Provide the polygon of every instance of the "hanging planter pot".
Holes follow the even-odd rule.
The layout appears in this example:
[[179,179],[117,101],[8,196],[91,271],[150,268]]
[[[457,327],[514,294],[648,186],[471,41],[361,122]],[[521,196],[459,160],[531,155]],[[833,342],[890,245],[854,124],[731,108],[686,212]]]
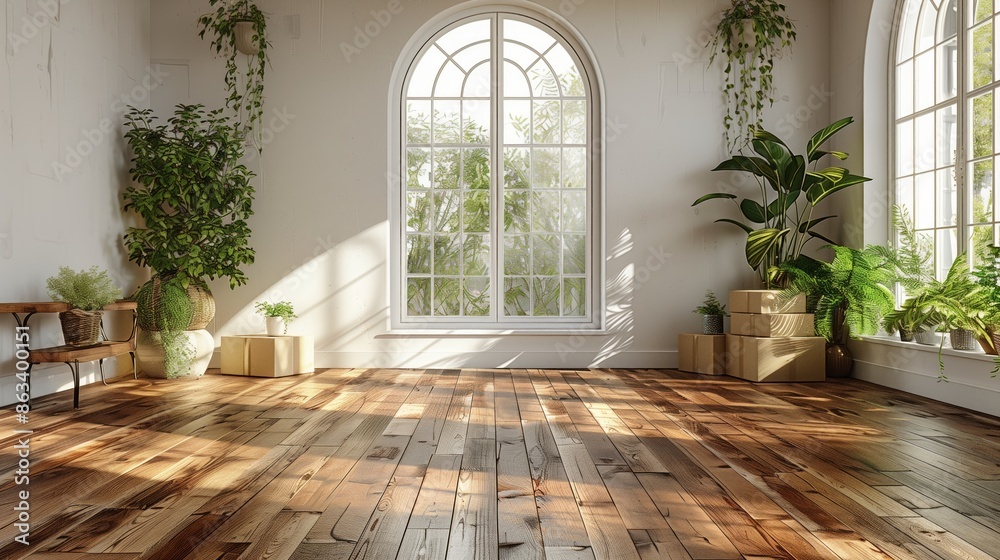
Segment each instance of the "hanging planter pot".
[[235,48],[241,53],[252,56],[257,55],[260,51],[259,45],[260,41],[257,40],[253,22],[249,21],[240,21],[235,23],[234,28]]

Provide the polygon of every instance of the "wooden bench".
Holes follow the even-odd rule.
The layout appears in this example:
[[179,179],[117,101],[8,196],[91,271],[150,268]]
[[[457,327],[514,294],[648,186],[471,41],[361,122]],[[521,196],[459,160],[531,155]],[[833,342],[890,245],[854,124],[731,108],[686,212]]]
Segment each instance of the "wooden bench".
[[[132,315],[132,327],[128,340],[112,340],[108,338],[102,323],[101,332],[101,341],[94,345],[82,346],[61,346],[33,349],[29,347],[28,367],[26,372],[30,380],[30,372],[34,365],[44,363],[64,363],[69,366],[73,375],[74,387],[74,408],[79,408],[79,394],[80,386],[79,363],[84,362],[98,361],[102,382],[107,384],[103,370],[103,361],[114,356],[129,354],[132,360],[133,374],[137,379],[135,344],[137,321],[137,302],[120,300],[101,308],[105,311],[130,311]],[[58,302],[28,302],[26,303],[0,303],[0,313],[9,313],[13,315],[19,327],[27,327],[28,320],[36,313],[58,313],[70,310],[69,304]],[[30,383],[29,381],[28,403],[30,406]]]

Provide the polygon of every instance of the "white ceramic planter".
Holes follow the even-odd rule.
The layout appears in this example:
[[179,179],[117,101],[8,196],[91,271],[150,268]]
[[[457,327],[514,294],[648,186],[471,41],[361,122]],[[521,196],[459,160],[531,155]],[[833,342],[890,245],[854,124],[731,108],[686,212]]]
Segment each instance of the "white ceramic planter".
[[285,322],[283,317],[266,317],[266,333],[270,336],[276,336],[285,334]]
[[[138,361],[139,370],[150,377],[163,379],[167,378],[164,363],[164,352],[162,340],[159,332],[140,331],[137,336],[136,356]],[[206,329],[183,331],[188,345],[194,348],[194,360],[185,376],[190,375],[198,377],[204,376],[215,349],[214,337]]]

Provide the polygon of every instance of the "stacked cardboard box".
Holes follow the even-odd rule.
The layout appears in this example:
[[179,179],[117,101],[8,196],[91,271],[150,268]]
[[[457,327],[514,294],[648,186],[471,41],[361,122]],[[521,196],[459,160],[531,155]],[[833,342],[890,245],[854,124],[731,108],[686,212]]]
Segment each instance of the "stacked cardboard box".
[[814,336],[814,315],[806,313],[805,297],[801,295],[790,298],[781,298],[780,292],[771,290],[741,290],[730,292],[731,332],[726,338],[726,374],[757,382],[825,381],[825,339]]
[[722,375],[726,373],[725,361],[726,357],[726,335],[680,334],[678,347],[679,353],[679,370],[687,372],[714,375]]

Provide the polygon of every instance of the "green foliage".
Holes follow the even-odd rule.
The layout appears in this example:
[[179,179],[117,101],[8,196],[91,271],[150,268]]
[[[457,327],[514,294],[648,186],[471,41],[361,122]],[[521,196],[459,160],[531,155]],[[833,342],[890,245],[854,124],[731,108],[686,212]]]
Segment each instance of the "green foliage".
[[[710,46],[712,53],[710,64],[719,53],[724,56],[725,93],[728,109],[723,120],[727,149],[732,153],[739,151],[749,143],[752,129],[760,127],[762,112],[765,106],[773,105],[776,90],[773,80],[774,61],[790,48],[796,36],[795,27],[785,14],[785,6],[774,0],[733,0],[732,6],[723,12]],[[752,21],[753,38],[744,37],[743,25],[746,20]]]
[[[805,292],[815,304],[815,321],[817,334],[831,341],[839,342],[840,327],[846,326],[849,336],[857,337],[875,334],[883,317],[894,309],[894,298],[889,286],[892,282],[892,274],[883,255],[870,246],[862,250],[833,245],[834,258],[829,264],[804,255],[782,263],[777,268],[787,279],[789,292]],[[843,318],[840,324],[840,312]]]
[[106,270],[99,270],[97,265],[78,272],[64,266],[59,268],[58,274],[47,279],[46,285],[49,297],[56,301],[68,303],[72,307],[87,311],[96,311],[122,297],[122,289],[115,285]]
[[[968,263],[967,255],[963,253],[956,258],[943,281],[934,280],[926,284],[907,299],[900,311],[890,314],[889,319],[900,324],[916,322],[917,328],[930,328],[939,324],[946,330],[955,329],[964,329],[972,331],[978,338],[989,338],[986,320],[990,311],[990,292],[981,285],[971,272]],[[944,364],[941,355],[943,339],[939,348],[939,366],[944,379]],[[1000,358],[996,358],[994,372],[1000,371]]]
[[[781,277],[771,273],[781,270],[779,264],[797,259],[808,242],[817,238],[834,243],[813,229],[819,224],[836,216],[814,217],[815,207],[828,197],[849,187],[867,182],[869,178],[853,175],[844,167],[818,168],[818,161],[828,155],[843,161],[849,157],[845,152],[823,151],[818,149],[839,131],[853,122],[853,118],[846,117],[816,132],[809,140],[805,155],[793,154],[787,144],[766,130],[757,129],[751,143],[757,156],[737,155],[719,164],[713,171],[737,171],[751,173],[759,183],[759,200],[748,198],[738,201],[738,195],[719,191],[700,197],[692,206],[714,199],[732,200],[742,213],[742,221],[720,219],[715,221],[737,225],[747,234],[746,253],[747,262],[758,274],[768,288],[782,283]],[[812,171],[806,168],[813,163]]]
[[987,312],[983,319],[988,328],[995,331],[1000,324],[1000,248],[990,243],[981,259],[979,265],[973,270],[972,275],[976,283],[983,291],[986,297]]
[[[198,21],[200,28],[199,37],[204,38],[206,33],[211,31],[211,46],[216,53],[226,57],[226,73],[224,79],[228,95],[226,106],[234,110],[240,123],[237,128],[242,136],[251,131],[256,131],[252,137],[258,150],[263,150],[261,141],[265,68],[269,63],[267,50],[270,44],[266,39],[266,15],[250,0],[210,0],[210,6],[216,10],[200,17]],[[259,52],[253,55],[246,55],[243,69],[238,62],[239,53],[236,48],[236,25],[240,22],[251,22],[254,33],[253,41]]]
[[167,379],[172,379],[186,375],[194,361],[196,349],[187,336],[184,330],[166,330],[159,333],[164,352],[164,368]]
[[705,294],[705,299],[702,304],[694,309],[693,312],[698,314],[705,315],[728,316],[726,310],[726,306],[721,303],[712,290],[707,290]]
[[142,285],[132,297],[137,302],[139,326],[144,330],[152,332],[161,331],[184,331],[189,325],[193,314],[192,306],[186,290],[175,277],[161,277],[157,276]]
[[288,300],[275,303],[263,302],[255,302],[255,311],[265,317],[281,317],[287,325],[298,317],[294,312],[293,305]]
[[249,245],[250,230],[247,221],[251,215],[254,190],[250,180],[255,175],[239,162],[245,151],[240,136],[220,110],[206,111],[202,105],[178,105],[174,115],[166,125],[157,125],[151,111],[131,108],[125,119],[128,129],[125,136],[134,154],[130,173],[134,183],[123,192],[124,211],[132,210],[141,217],[145,227],[130,227],[123,238],[131,260],[142,266],[151,266],[158,275],[175,277],[185,289],[191,281],[202,283],[202,279],[229,278],[232,289],[248,280],[240,267],[253,262],[255,253]]
[[907,293],[914,293],[934,280],[933,253],[933,241],[918,233],[915,228],[908,210],[903,206],[893,206],[892,213],[893,223],[897,233],[896,244],[895,248],[880,247],[894,271],[894,282],[899,283]]

